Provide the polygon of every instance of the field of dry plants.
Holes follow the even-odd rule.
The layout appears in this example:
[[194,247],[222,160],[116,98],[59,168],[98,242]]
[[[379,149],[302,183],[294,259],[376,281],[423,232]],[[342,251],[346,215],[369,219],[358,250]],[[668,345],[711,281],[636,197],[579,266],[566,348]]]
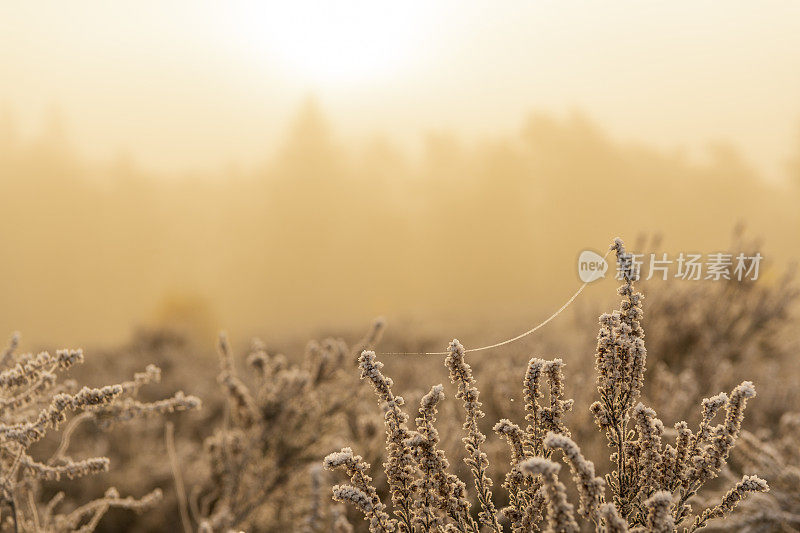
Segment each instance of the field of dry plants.
[[796,275],[800,231],[800,2],[559,2],[201,1],[0,1],[0,439],[0,533],[646,533],[800,533],[800,280]]
[[384,321],[377,319],[365,337],[352,345],[333,337],[301,347],[286,340],[286,355],[256,339],[244,357],[221,335],[216,357],[177,333],[146,331],[112,353],[85,354],[80,350],[22,354],[16,334],[2,355],[2,531],[382,531],[555,531],[800,531],[800,396],[797,390],[796,289],[790,274],[772,283],[723,282],[684,286],[640,283],[621,239],[611,245],[623,277],[616,311],[600,314],[597,336],[577,328],[589,311],[580,308],[576,319],[561,318],[530,340],[485,353],[470,354],[457,339],[447,345],[447,356],[389,355],[375,350],[413,352],[437,349],[430,331],[417,336],[387,333]]

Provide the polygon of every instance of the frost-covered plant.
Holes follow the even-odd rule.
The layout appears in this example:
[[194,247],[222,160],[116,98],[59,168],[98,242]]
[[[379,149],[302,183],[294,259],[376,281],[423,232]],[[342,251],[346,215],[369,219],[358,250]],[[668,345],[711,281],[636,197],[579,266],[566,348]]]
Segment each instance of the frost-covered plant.
[[[688,283],[684,281],[644,281],[649,293],[648,317],[642,322],[648,333],[648,384],[643,394],[651,405],[657,405],[662,416],[677,420],[692,418],[695,414],[694,406],[704,398],[723,390],[729,390],[741,381],[741,375],[746,375],[756,383],[771,383],[770,387],[759,391],[758,408],[748,412],[749,423],[759,427],[775,425],[787,409],[796,410],[800,404],[800,393],[794,385],[800,378],[799,366],[794,364],[798,347],[797,329],[800,294],[795,268],[789,267],[783,275],[778,276],[773,263],[758,279],[703,281]],[[727,252],[732,254],[743,251],[752,256],[759,252],[759,246],[736,235]]]
[[[112,507],[141,511],[151,507],[161,499],[161,491],[157,489],[139,499],[120,496],[115,488],[109,488],[103,497],[62,513],[58,509],[65,496],[60,492],[47,502],[40,501],[42,482],[83,477],[107,471],[111,461],[106,457],[74,459],[68,455],[71,434],[81,422],[92,421],[103,428],[149,414],[193,409],[201,406],[198,399],[179,392],[173,398],[151,403],[138,402],[134,397],[142,386],[160,380],[160,370],[152,364],[128,382],[97,388],[79,387],[72,379],[58,383],[58,375],[85,360],[82,350],[58,350],[54,356],[47,352],[17,355],[18,335],[14,335],[10,344],[0,357],[0,444],[2,471],[0,479],[0,507],[3,511],[2,530],[49,532],[76,531],[89,532],[95,529],[105,513]],[[47,460],[34,458],[31,446],[65,425],[58,448]],[[70,415],[76,412],[80,414],[67,421]]]
[[[726,478],[735,480],[735,473],[758,471],[769,483],[770,489],[769,493],[759,495],[742,503],[740,512],[726,522],[715,521],[710,523],[710,530],[720,530],[727,527],[746,533],[765,533],[773,531],[800,531],[800,449],[800,413],[789,412],[782,416],[776,432],[764,431],[758,436],[747,431],[742,432],[739,443],[732,458],[729,471],[724,471]],[[735,505],[740,499],[736,490],[723,496],[723,500]]]
[[[601,316],[596,355],[598,400],[589,407],[596,424],[604,434],[611,449],[612,471],[602,478],[571,437],[563,416],[573,408],[573,401],[564,398],[563,361],[531,358],[523,382],[527,426],[525,431],[508,419],[499,420],[493,430],[507,441],[511,452],[511,466],[503,485],[508,492],[509,505],[499,512],[493,500],[487,454],[481,449],[486,439],[478,424],[484,414],[476,382],[462,345],[455,339],[449,345],[445,364],[465,411],[463,442],[479,508],[472,511],[466,493],[466,484],[448,471],[449,463],[438,446],[438,434],[434,427],[436,407],[443,397],[442,385],[434,386],[421,402],[416,429],[408,429],[403,399],[392,392],[393,381],[384,374],[374,352],[364,350],[359,359],[362,375],[372,383],[385,414],[388,458],[384,464],[392,496],[393,514],[378,498],[370,479],[362,474],[370,467],[349,448],[329,455],[323,462],[328,469],[344,469],[352,483],[334,487],[334,499],[353,504],[368,519],[370,531],[399,532],[503,530],[506,523],[515,531],[577,532],[579,517],[601,532],[641,531],[673,532],[682,527],[687,533],[705,527],[710,520],[727,515],[748,493],[768,491],[767,483],[755,475],[746,475],[715,505],[695,515],[688,502],[706,482],[718,476],[739,436],[747,400],[756,395],[752,383],[744,381],[729,394],[722,393],[703,401],[700,428],[694,433],[684,421],[676,423],[675,444],[664,443],[664,426],[654,410],[638,402],[643,388],[647,353],[641,324],[643,295],[633,288],[639,275],[620,238],[612,244],[623,280],[620,309]],[[558,449],[569,466],[579,499],[577,513],[559,476],[560,467],[552,458]],[[715,423],[717,415],[725,412],[721,423]],[[549,388],[545,402],[544,383]]]
[[[292,364],[283,354],[269,354],[262,341],[254,340],[247,362],[249,372],[255,379],[252,385],[237,373],[231,348],[223,334],[219,343],[220,372],[217,379],[228,402],[224,421],[205,442],[204,466],[209,470],[205,481],[194,488],[190,498],[191,515],[200,530],[205,532],[249,529],[268,522],[275,527],[296,523],[299,517],[290,515],[309,511],[297,504],[296,492],[304,491],[308,467],[318,461],[321,445],[327,446],[345,420],[351,417],[352,383],[346,378],[355,358],[352,351],[342,339],[328,339],[321,343],[310,342],[300,364]],[[340,486],[335,492],[336,498],[355,505],[379,527],[390,522],[378,497],[370,485],[371,479],[364,462],[350,451],[343,450],[328,466],[345,468],[352,480],[352,486]],[[410,456],[403,456],[404,447],[397,445],[386,461],[397,465],[391,483],[400,491],[413,491],[411,476],[403,477],[402,463],[414,463]],[[393,418],[387,413],[387,425],[391,421],[395,444],[405,439],[403,415],[398,406]],[[379,319],[358,346],[359,350],[372,346],[380,337],[384,322]],[[333,509],[329,518],[332,527],[345,531],[350,527],[345,517]],[[313,529],[321,520],[322,508],[311,508],[311,516],[306,517],[307,529]],[[411,520],[412,510],[408,507],[405,515]]]

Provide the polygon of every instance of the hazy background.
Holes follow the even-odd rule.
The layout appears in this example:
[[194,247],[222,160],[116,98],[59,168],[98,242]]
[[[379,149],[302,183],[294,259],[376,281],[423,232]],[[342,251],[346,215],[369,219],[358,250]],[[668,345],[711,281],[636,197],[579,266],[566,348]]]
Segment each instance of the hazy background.
[[793,2],[673,2],[668,4],[570,2],[440,3],[318,3],[88,2],[0,2],[0,295],[0,332],[21,329],[29,340],[62,344],[118,341],[139,325],[182,324],[209,338],[221,327],[237,335],[348,327],[383,313],[392,321],[426,322],[432,328],[479,322],[487,331],[486,343],[517,333],[516,324],[540,320],[578,287],[574,261],[584,248],[602,249],[613,236],[662,235],[659,251],[716,252],[728,246],[733,226],[743,221],[751,235],[763,237],[768,284],[797,253],[800,227],[800,5]]

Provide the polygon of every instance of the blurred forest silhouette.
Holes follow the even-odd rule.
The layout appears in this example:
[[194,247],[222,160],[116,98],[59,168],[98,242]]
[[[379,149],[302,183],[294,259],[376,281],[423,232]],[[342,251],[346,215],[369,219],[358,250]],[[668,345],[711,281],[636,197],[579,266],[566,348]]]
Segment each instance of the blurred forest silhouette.
[[764,180],[731,145],[711,145],[704,161],[638,144],[617,142],[585,114],[558,116],[540,111],[521,118],[518,131],[466,143],[447,130],[425,136],[420,154],[412,155],[398,148],[389,134],[363,143],[343,141],[314,100],[302,103],[280,146],[264,148],[264,163],[255,171],[232,168],[228,172],[169,176],[145,170],[128,157],[104,165],[84,159],[70,143],[69,127],[54,116],[36,140],[23,140],[16,130],[12,109],[0,113],[0,245],[6,254],[0,266],[3,301],[0,318],[5,331],[24,330],[29,341],[65,344],[119,341],[136,325],[181,325],[210,339],[220,327],[237,336],[258,332],[307,331],[314,326],[349,327],[383,313],[391,319],[432,320],[437,327],[454,322],[484,322],[511,316],[533,321],[536,313],[560,304],[579,284],[574,265],[580,250],[602,248],[614,236],[661,235],[662,247],[655,251],[719,251],[729,244],[732,227],[744,222],[750,235],[765,237],[766,278],[795,257],[800,236],[800,164],[792,166],[784,184]]

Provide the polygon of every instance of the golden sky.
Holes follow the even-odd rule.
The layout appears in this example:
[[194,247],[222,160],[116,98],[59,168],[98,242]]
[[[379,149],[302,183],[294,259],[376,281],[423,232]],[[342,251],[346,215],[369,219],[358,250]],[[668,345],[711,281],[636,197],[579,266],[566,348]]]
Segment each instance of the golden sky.
[[386,2],[12,1],[0,0],[0,249],[12,251],[0,268],[0,329],[25,331],[28,338],[83,342],[118,340],[140,324],[196,323],[211,337],[222,327],[239,336],[274,329],[362,324],[381,313],[391,321],[431,316],[434,324],[478,322],[513,334],[501,315],[524,321],[556,307],[576,288],[575,259],[584,248],[600,250],[617,234],[632,242],[640,235],[662,236],[664,249],[711,252],[727,249],[732,229],[742,223],[772,261],[764,276],[776,279],[788,259],[796,259],[798,235],[797,187],[782,186],[788,158],[800,154],[800,2]]
[[77,0],[69,2],[0,1],[0,105],[13,112],[24,134],[38,132],[52,108],[60,109],[76,146],[89,157],[108,158],[121,152],[133,155],[146,166],[169,170],[219,168],[233,161],[247,165],[261,161],[303,99],[315,94],[344,138],[363,138],[378,131],[412,147],[424,132],[448,129],[468,138],[515,131],[532,108],[560,112],[583,109],[618,138],[695,152],[714,140],[733,141],[769,177],[781,176],[783,162],[796,146],[800,109],[800,2],[680,2],[387,2],[237,2],[159,1],[117,2]]

